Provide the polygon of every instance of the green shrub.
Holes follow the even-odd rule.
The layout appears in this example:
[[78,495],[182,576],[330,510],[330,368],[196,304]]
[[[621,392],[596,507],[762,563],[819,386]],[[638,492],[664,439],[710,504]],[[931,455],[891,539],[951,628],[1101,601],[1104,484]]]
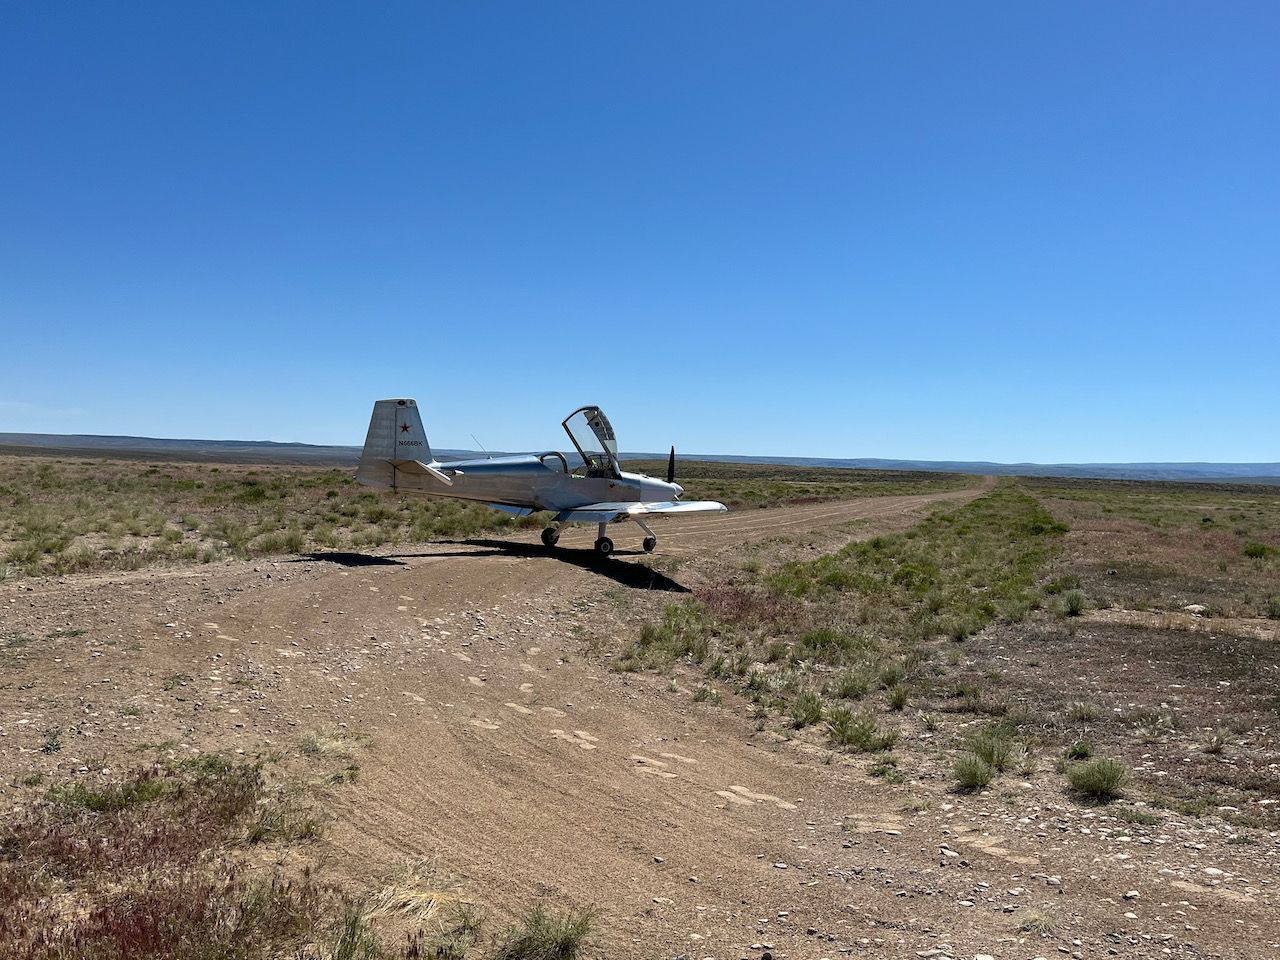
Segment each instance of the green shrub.
[[830,711],[827,723],[828,731],[832,739],[836,744],[862,752],[881,752],[889,749],[896,743],[897,735],[894,731],[881,729],[870,712],[865,709],[854,712],[843,706]]
[[509,930],[496,955],[497,960],[576,960],[596,921],[596,912],[590,909],[578,910],[572,909],[561,915],[538,904],[523,916],[520,922]]
[[1118,760],[1099,758],[1085,761],[1071,766],[1066,773],[1072,790],[1081,796],[1097,802],[1106,802],[1120,795],[1120,790],[1129,781],[1129,772],[1127,766]]
[[1014,746],[1014,741],[1010,729],[1003,724],[997,724],[981,730],[971,735],[967,745],[970,752],[981,759],[995,771],[1002,772],[1006,769]]
[[1072,617],[1081,615],[1085,610],[1087,606],[1087,599],[1083,591],[1076,589],[1072,589],[1064,593],[1062,599],[1063,611],[1065,616]]
[[972,753],[965,753],[956,759],[953,770],[958,790],[970,792],[987,787],[994,777],[995,771],[990,764],[982,758]]
[[1256,559],[1262,559],[1274,552],[1274,548],[1262,543],[1256,542],[1248,542],[1243,547],[1242,551],[1245,556]]
[[894,711],[900,711],[905,708],[908,698],[908,692],[906,687],[900,684],[896,684],[888,688],[887,693],[888,704],[890,709]]
[[788,711],[795,727],[800,728],[820,722],[823,716],[823,705],[819,696],[812,691],[806,690],[798,694],[790,703]]
[[830,688],[832,695],[841,699],[858,700],[865,696],[870,686],[870,680],[866,671],[855,668],[849,668],[838,675]]
[[1064,752],[1064,756],[1070,760],[1083,760],[1092,757],[1092,748],[1088,741],[1078,740],[1068,746]]

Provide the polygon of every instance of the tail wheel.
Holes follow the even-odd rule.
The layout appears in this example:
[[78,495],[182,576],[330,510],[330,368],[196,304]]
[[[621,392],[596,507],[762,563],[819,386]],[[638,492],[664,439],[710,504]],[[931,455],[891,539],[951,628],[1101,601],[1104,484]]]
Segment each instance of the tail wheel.
[[553,548],[557,545],[559,538],[558,532],[553,527],[548,527],[543,530],[541,534],[541,538],[544,545],[548,548]]
[[642,545],[645,552],[653,552],[657,544],[657,539],[654,537],[646,537],[643,541]]
[[606,537],[601,537],[595,541],[594,547],[596,551],[600,556],[605,557],[611,555],[614,549],[614,544],[612,540]]

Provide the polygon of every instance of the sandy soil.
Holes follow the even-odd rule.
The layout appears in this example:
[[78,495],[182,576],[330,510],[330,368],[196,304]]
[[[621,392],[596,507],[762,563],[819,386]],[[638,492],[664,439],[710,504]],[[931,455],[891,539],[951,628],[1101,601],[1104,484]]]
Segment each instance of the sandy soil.
[[[612,958],[907,957],[1280,956],[1274,849],[1225,846],[1204,823],[1125,824],[1034,787],[973,797],[950,796],[943,785],[888,785],[868,778],[864,764],[755,729],[745,702],[694,703],[689,682],[611,671],[614,633],[766,540],[782,536],[829,544],[902,527],[937,501],[970,499],[975,490],[754,511],[664,526],[653,572],[625,553],[631,538],[617,537],[620,557],[599,565],[587,553],[594,531],[567,533],[555,559],[533,542],[471,541],[390,552],[32,581],[0,586],[0,633],[24,638],[7,648],[0,730],[0,802],[14,802],[18,776],[96,776],[148,758],[144,747],[294,752],[308,730],[350,735],[361,778],[328,794],[333,818],[316,852],[328,869],[364,887],[407,858],[432,857],[499,915],[541,900],[597,904],[604,914],[592,955]],[[1032,907],[1057,918],[1051,936],[1021,932],[1017,921]],[[62,730],[60,753],[39,750],[53,728]]]

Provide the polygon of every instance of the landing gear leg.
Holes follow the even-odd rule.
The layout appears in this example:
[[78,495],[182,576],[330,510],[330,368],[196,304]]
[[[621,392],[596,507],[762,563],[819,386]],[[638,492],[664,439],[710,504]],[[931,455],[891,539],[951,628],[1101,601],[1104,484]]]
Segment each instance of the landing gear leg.
[[594,545],[597,554],[603,557],[607,557],[612,554],[614,547],[613,541],[606,536],[607,524],[601,522],[598,526],[598,537]]
[[654,533],[644,522],[637,519],[635,522],[644,530],[647,535],[643,541],[642,545],[645,552],[650,553],[655,549],[658,541]]

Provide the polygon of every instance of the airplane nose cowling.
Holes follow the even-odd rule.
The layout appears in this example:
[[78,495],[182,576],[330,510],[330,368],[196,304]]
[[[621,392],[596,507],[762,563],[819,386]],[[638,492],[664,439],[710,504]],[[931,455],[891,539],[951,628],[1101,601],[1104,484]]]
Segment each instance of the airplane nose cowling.
[[679,495],[682,490],[678,484],[670,484],[660,481],[646,479],[641,482],[640,498],[642,502],[664,502],[670,500]]

